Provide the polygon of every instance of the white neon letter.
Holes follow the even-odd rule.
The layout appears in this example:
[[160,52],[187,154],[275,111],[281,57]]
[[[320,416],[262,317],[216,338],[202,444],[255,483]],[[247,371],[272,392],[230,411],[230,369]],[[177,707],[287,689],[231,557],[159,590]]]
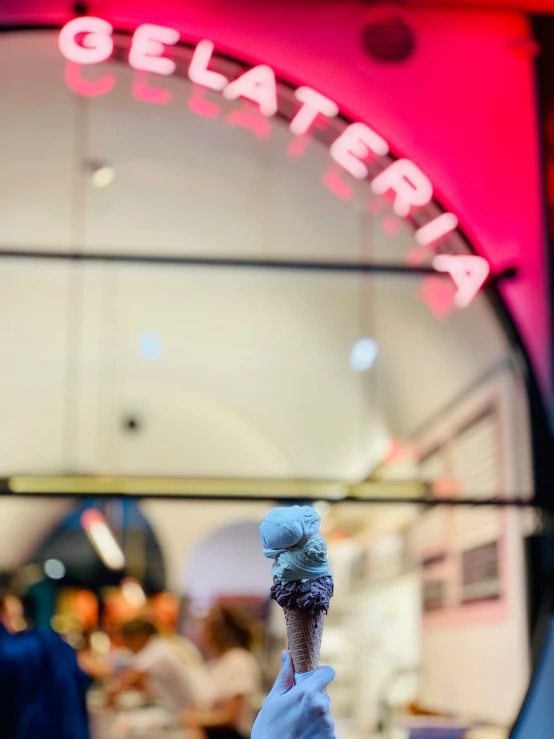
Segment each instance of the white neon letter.
[[379,156],[384,156],[390,151],[387,142],[370,128],[362,123],[354,123],[349,125],[330,147],[330,152],[333,159],[345,169],[358,179],[365,179],[368,174],[368,168],[361,160],[367,158],[371,152]]
[[371,188],[377,194],[383,194],[392,189],[396,194],[393,206],[396,213],[402,217],[406,217],[410,212],[411,206],[423,206],[430,202],[433,192],[432,184],[429,180],[413,162],[407,159],[399,159],[390,165],[372,181]]
[[456,229],[458,224],[458,219],[454,214],[446,212],[440,215],[416,231],[415,235],[415,239],[418,244],[422,246],[426,246],[436,241]]
[[300,87],[295,92],[295,97],[303,104],[290,123],[290,131],[296,136],[302,135],[308,132],[318,115],[321,114],[329,118],[337,116],[339,110],[337,105],[328,98],[308,87]]
[[277,112],[277,94],[275,76],[274,72],[269,66],[263,65],[259,65],[249,70],[240,76],[226,87],[222,95],[228,99],[236,99],[240,97],[244,97],[258,104],[260,111],[264,116],[271,117]]
[[189,79],[194,83],[218,91],[222,91],[228,84],[228,79],[223,75],[208,69],[214,50],[214,43],[208,40],[202,40],[196,47],[191,60],[188,72]]
[[484,258],[473,255],[462,255],[458,256],[448,255],[436,255],[433,260],[433,266],[437,271],[449,273],[457,288],[454,301],[458,308],[466,308],[471,302],[490,274],[490,265]]
[[[112,37],[113,29],[110,23],[104,20],[94,17],[85,16],[71,20],[61,29],[58,40],[60,51],[65,58],[72,62],[83,65],[100,63],[107,60],[112,54],[114,45]],[[81,44],[77,43],[76,38],[79,34],[84,34]]]
[[129,64],[137,70],[155,73],[168,76],[174,73],[176,67],[175,62],[162,56],[165,50],[164,45],[174,45],[179,41],[180,35],[178,31],[167,27],[150,24],[143,24],[137,28],[133,36],[129,57]]

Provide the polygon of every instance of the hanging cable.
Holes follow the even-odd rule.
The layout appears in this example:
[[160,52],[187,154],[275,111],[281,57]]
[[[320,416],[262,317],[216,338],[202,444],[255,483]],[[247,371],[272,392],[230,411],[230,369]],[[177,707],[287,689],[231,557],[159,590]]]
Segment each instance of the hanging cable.
[[[78,464],[81,374],[81,355],[83,320],[83,264],[75,262],[68,265],[68,272],[66,326],[66,356],[64,382],[65,398],[62,449],[63,468],[67,472],[73,472]],[[81,254],[84,248],[86,236],[86,181],[83,170],[86,154],[88,131],[88,102],[86,98],[75,96],[74,105],[74,144],[71,195],[70,238],[70,248],[73,253]]]

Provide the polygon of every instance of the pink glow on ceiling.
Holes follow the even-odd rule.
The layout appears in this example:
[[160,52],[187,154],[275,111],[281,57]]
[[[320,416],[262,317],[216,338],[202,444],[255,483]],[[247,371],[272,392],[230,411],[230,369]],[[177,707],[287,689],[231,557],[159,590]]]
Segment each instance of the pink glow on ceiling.
[[64,75],[66,84],[70,90],[79,95],[86,97],[97,97],[108,94],[115,86],[117,82],[116,76],[111,73],[101,74],[100,78],[95,80],[87,79],[82,76],[82,65],[72,62],[67,62]]

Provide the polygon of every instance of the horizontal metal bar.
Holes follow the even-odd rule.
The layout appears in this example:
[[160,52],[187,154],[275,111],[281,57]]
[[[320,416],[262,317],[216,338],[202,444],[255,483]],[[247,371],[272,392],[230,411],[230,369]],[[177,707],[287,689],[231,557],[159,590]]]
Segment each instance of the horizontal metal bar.
[[323,480],[189,478],[144,477],[40,476],[15,476],[0,480],[0,495],[11,495],[35,497],[131,497],[136,498],[250,502],[254,501],[265,502],[288,501],[292,502],[325,500],[331,503],[416,503],[428,505],[533,507],[532,494],[524,494],[507,499],[504,495],[488,498],[479,497],[458,499],[439,499],[432,497],[431,487],[428,483],[417,481],[385,481],[373,480],[357,483]]
[[427,492],[427,486],[420,481],[396,482],[392,481],[353,483],[333,480],[230,478],[133,477],[55,476],[21,476],[12,476],[3,483],[14,493],[37,493],[47,495],[52,492],[71,494],[79,493],[96,495],[115,494],[135,496],[182,495],[207,495],[224,497],[245,496],[251,498],[261,495],[268,497],[337,500],[348,498],[362,498],[372,494],[390,497],[402,497],[421,498]]
[[[196,256],[150,255],[108,252],[76,252],[28,250],[12,250],[0,249],[0,259],[13,259],[105,263],[123,263],[154,265],[165,265],[222,268],[260,269],[300,271],[356,273],[362,274],[369,273],[388,274],[412,277],[432,275],[448,279],[450,275],[436,270],[431,266],[408,266],[403,264],[346,262],[333,261],[327,262],[316,261],[259,259],[247,258],[213,258]],[[489,282],[495,282],[514,279],[517,275],[517,269],[510,267],[489,277]]]
[[411,276],[432,275],[443,275],[429,266],[408,266],[401,264],[382,264],[332,261],[328,262],[295,260],[281,260],[246,258],[213,258],[197,256],[181,256],[164,254],[158,255],[150,255],[109,252],[78,252],[1,249],[0,259],[11,259],[80,262],[124,263],[139,264],[226,268],[290,270],[307,271],[361,273],[380,273]]
[[[341,500],[327,500],[332,505],[339,505],[343,503],[386,505],[409,504],[434,507],[443,506],[460,508],[467,507],[489,508],[493,507],[508,508],[530,508],[543,510],[542,506],[538,506],[533,500],[520,497],[512,498],[470,499],[456,500],[429,498],[415,499],[411,497],[392,498],[383,496],[368,498],[349,498]],[[102,494],[102,498],[119,499],[127,497],[140,500],[169,500],[219,502],[254,503],[266,503],[275,504],[284,503],[305,504],[310,501],[323,500],[292,496],[282,497],[275,495],[236,495],[230,496],[222,495],[188,494],[125,495],[115,491],[110,493],[106,492]],[[64,498],[73,498],[78,500],[96,498],[100,496],[90,493],[78,493],[56,492],[44,493],[25,493],[23,497],[40,499],[49,498],[57,499]],[[20,497],[13,493],[0,490],[0,497]]]

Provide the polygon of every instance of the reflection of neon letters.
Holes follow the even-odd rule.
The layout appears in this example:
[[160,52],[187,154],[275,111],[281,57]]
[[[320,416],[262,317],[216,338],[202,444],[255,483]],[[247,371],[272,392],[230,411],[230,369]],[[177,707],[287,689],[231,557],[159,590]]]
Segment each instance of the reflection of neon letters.
[[137,70],[132,84],[132,93],[135,99],[143,101],[151,104],[164,105],[170,102],[173,96],[171,91],[161,88],[150,86],[148,83],[148,76],[147,72]]
[[104,74],[99,80],[89,80],[82,77],[81,72],[81,65],[74,62],[68,62],[66,66],[65,75],[65,80],[68,87],[75,93],[85,97],[95,97],[102,96],[110,92],[116,86],[116,78],[114,74]]
[[338,173],[334,169],[332,165],[323,175],[323,183],[327,189],[340,199],[346,201],[354,200],[354,193],[351,187],[341,179]]
[[[433,196],[433,185],[415,163],[407,159],[378,161],[389,154],[389,144],[366,124],[354,121],[330,144],[330,155],[344,172],[361,181],[369,177],[368,163],[381,170],[371,180],[370,185],[375,194],[391,198],[397,216],[409,217],[413,210],[429,204]],[[210,118],[218,117],[222,112],[221,106],[205,99],[199,91],[207,89],[221,93],[228,101],[243,98],[255,104],[259,111],[231,111],[224,117],[228,123],[246,128],[262,139],[269,138],[271,131],[270,119],[279,112],[275,72],[268,65],[257,65],[232,80],[209,68],[214,54],[214,43],[203,39],[195,48],[188,69],[188,78],[196,85],[188,107],[195,113]],[[87,96],[97,96],[109,93],[116,85],[115,75],[109,73],[96,81],[89,81],[82,77],[78,65],[92,65],[107,61],[114,52],[113,28],[106,20],[87,16],[74,19],[62,28],[59,37],[59,48],[69,64],[66,70],[66,83],[75,93]],[[176,29],[144,23],[134,31],[130,46],[129,64],[138,72],[132,87],[135,98],[151,103],[166,104],[173,98],[169,90],[147,86],[146,72],[167,76],[176,73],[176,63],[163,55],[167,47],[179,43],[180,35]],[[337,117],[339,110],[337,104],[310,87],[301,86],[293,93],[300,105],[292,117],[288,128],[295,138],[289,146],[290,156],[301,156],[316,121]],[[455,303],[460,309],[468,306],[488,277],[489,265],[483,258],[474,256],[437,255],[432,266],[439,272],[449,273],[457,288]],[[417,246],[407,257],[415,264],[422,260],[423,255],[419,253],[454,231],[459,223],[453,213],[442,213],[419,227],[415,234]],[[354,189],[331,167],[324,174],[324,185],[339,198],[350,201],[355,197]]]
[[436,255],[433,261],[433,266],[437,271],[449,273],[457,288],[454,302],[458,308],[466,308],[471,302],[485,282],[489,275],[490,267],[488,263],[484,258],[473,255],[454,256],[450,255]]
[[195,114],[207,118],[218,118],[222,111],[221,106],[217,104],[205,99],[204,93],[205,93],[204,89],[198,85],[193,85],[193,94],[189,97],[188,102],[189,110]]
[[264,140],[268,139],[271,135],[271,123],[265,118],[253,114],[249,111],[245,110],[234,110],[227,113],[225,119],[228,124],[234,126],[240,126],[254,133],[259,139]]

